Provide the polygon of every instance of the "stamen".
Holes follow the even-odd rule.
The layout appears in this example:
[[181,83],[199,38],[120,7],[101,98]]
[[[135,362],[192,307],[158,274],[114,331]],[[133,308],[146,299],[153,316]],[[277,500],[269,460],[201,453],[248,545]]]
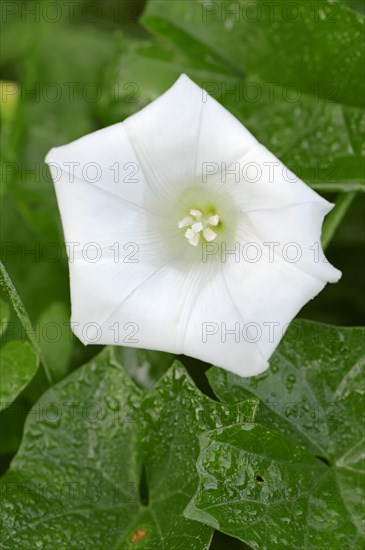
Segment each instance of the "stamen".
[[216,234],[211,228],[207,227],[203,230],[203,235],[206,240],[206,241],[210,242],[214,240],[217,236],[217,232]]
[[213,226],[217,226],[219,222],[220,218],[220,216],[218,215],[212,215],[214,216],[210,216],[207,221],[207,224]]
[[190,212],[191,216],[193,216],[197,219],[200,219],[203,215],[203,214],[200,210],[196,209],[191,209]]
[[188,217],[185,217],[181,220],[178,223],[178,228],[180,229],[184,227],[191,226],[194,221],[194,219],[190,216],[186,216]]
[[185,233],[185,237],[188,239],[190,239],[194,237],[196,233],[191,229],[193,228],[188,228],[190,229],[187,229]]
[[192,208],[190,211],[190,216],[186,216],[178,222],[178,228],[181,229],[186,227],[185,236],[191,246],[198,246],[202,234],[203,238],[208,242],[214,241],[218,234],[209,227],[209,225],[214,227],[218,225],[220,219],[219,215],[213,215],[206,219],[205,218],[203,212],[197,209]]
[[203,230],[203,224],[200,222],[199,222],[192,224],[192,226],[191,227],[194,232],[197,233]]
[[200,233],[197,233],[193,236],[195,237],[190,238],[188,241],[191,245],[196,246],[199,244],[200,238]]

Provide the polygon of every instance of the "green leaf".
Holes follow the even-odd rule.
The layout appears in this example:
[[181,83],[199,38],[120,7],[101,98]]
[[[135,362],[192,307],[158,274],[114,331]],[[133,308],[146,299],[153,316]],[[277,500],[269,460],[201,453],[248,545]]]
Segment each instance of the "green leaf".
[[[300,177],[320,191],[347,191],[364,190],[363,171],[364,139],[364,79],[359,76],[363,74],[364,45],[362,38],[364,25],[364,17],[339,3],[307,0],[295,4],[282,0],[274,4],[244,0],[232,3],[228,0],[216,3],[151,0],[143,17],[144,24],[153,32],[175,42],[183,49],[193,40],[211,52],[208,58],[224,62],[235,78],[222,79],[217,84],[217,76],[206,76],[204,87],[246,125],[260,141],[270,149]],[[184,60],[176,68],[176,73],[185,72],[202,85],[192,70],[193,62]],[[332,62],[336,50],[336,63]]]
[[[17,289],[21,289],[22,300],[33,319],[38,319],[43,312],[53,301],[62,301],[69,304],[69,287],[67,257],[62,240],[43,243],[37,238],[24,220],[19,214],[19,211],[13,199],[7,194],[4,200],[2,215],[3,262],[11,276],[13,284]],[[58,212],[49,211],[49,216],[59,217]]]
[[0,411],[9,406],[29,383],[34,376],[38,368],[38,356],[31,345],[27,342],[15,341],[6,343],[1,349],[0,376],[1,383],[0,386]]
[[[158,518],[159,530],[169,542],[166,548],[185,549],[209,548],[212,531],[182,517],[183,511],[197,487],[197,477],[195,466],[199,448],[198,436],[203,430],[233,423],[254,417],[257,402],[251,400],[229,408],[207,398],[197,389],[185,370],[177,361],[173,366],[145,398],[142,404],[144,444],[143,451],[146,469],[147,485],[149,489],[149,507],[143,511],[135,526],[146,526],[148,531],[157,534],[154,518]],[[146,548],[163,548],[163,541],[158,538],[146,539]]]
[[[38,542],[63,548],[75,545],[79,548],[116,548],[125,550],[135,548],[137,540],[140,548],[173,548],[177,550],[197,550],[209,548],[212,532],[211,528],[185,518],[182,512],[197,488],[197,474],[194,467],[198,454],[198,435],[202,430],[236,422],[253,421],[256,408],[256,400],[230,406],[214,402],[201,394],[182,367],[176,363],[147,395],[140,406],[142,392],[130,379],[117,359],[117,351],[107,347],[100,355],[47,392],[29,414],[21,447],[1,483],[3,508],[1,513],[4,526],[3,547],[19,546],[36,547]],[[144,462],[146,483],[142,474],[142,458]]]
[[[304,548],[323,548],[340,549],[361,546],[362,537],[358,531],[361,515],[354,517],[343,496],[335,472],[293,441],[282,436],[273,429],[257,424],[241,424],[214,430],[202,435],[200,440],[201,452],[197,466],[200,478],[200,485],[193,504],[186,512],[188,517],[201,521],[236,537],[255,548],[296,548],[300,540]],[[360,491],[360,485],[352,488]]]
[[[208,433],[203,438],[201,455],[199,461],[200,489],[194,503],[189,506],[188,518],[199,519],[245,541],[255,548],[282,548],[286,539],[291,547],[294,540],[307,540],[310,547],[326,547],[325,540],[330,548],[344,548],[343,536],[347,537],[351,547],[355,547],[363,538],[362,514],[364,494],[364,467],[362,455],[364,440],[364,395],[363,384],[365,359],[364,328],[339,328],[306,321],[297,321],[291,325],[271,361],[271,367],[265,374],[247,379],[213,367],[207,374],[215,393],[222,401],[235,402],[256,397],[261,400],[255,421],[270,428],[266,435],[264,426],[243,427]],[[219,490],[214,487],[214,481],[225,478],[228,463],[232,470],[232,486],[228,481],[224,496],[218,503]],[[260,482],[260,498],[256,504],[258,485],[253,482],[254,492],[250,494],[252,478],[258,474],[265,482]],[[221,463],[213,459],[210,466],[208,456],[213,456],[223,446],[225,450]],[[287,511],[283,510],[277,496],[280,486]],[[240,490],[234,484],[235,476],[241,476],[242,485]],[[289,498],[293,487],[301,489],[293,500]],[[229,441],[233,445],[230,452],[227,446]],[[312,492],[318,485],[318,495]],[[206,486],[208,476],[212,485]],[[268,501],[259,500],[267,495]],[[309,505],[305,514],[303,506]]]
[[342,2],[343,2],[349,6],[351,8],[360,12],[361,13],[365,13],[365,5],[363,1],[364,0],[342,0]]
[[[365,353],[365,328],[341,328],[303,320],[297,320],[291,324],[284,338],[270,361],[270,369],[258,377],[242,378],[217,368],[210,369],[207,376],[215,393],[222,401],[233,402],[255,397],[261,400],[257,421],[266,423],[277,422],[275,428],[292,437],[312,451],[320,453],[331,462],[337,460],[340,453],[357,444],[363,433],[363,426],[360,420],[363,414],[362,397],[358,387],[364,367]],[[348,401],[350,395],[352,402]]]
[[237,80],[237,76],[228,69],[226,64],[212,57],[212,51],[193,39],[188,38],[185,33],[174,29],[173,40],[159,39],[141,39],[118,40],[115,54],[105,73],[103,95],[99,109],[99,115],[102,119],[104,124],[112,124],[133,114],[158,97],[175,82],[182,72],[188,72],[189,76],[201,85],[208,82],[218,85],[222,80],[233,86]]
[[138,443],[138,418],[137,414],[141,393],[114,358],[112,350],[108,349],[92,361],[73,373],[67,378],[44,394],[29,414],[21,447],[1,483],[3,508],[2,513],[3,531],[2,548],[11,548],[15,546],[35,547],[40,544],[65,548],[76,544],[78,548],[105,547],[116,546],[120,536],[127,531],[138,510],[138,487],[141,464]]
[[[234,5],[228,0],[224,0],[218,4],[202,3],[198,0],[193,0],[187,3],[183,1],[151,0],[141,20],[153,29],[155,19],[163,19],[211,49],[220,58],[237,70],[252,75],[259,74],[268,82],[276,82],[283,85],[292,82],[299,82],[307,93],[313,93],[313,82],[336,83],[336,98],[342,103],[363,108],[364,82],[359,76],[363,73],[362,61],[365,47],[362,37],[365,18],[338,2],[334,3],[328,0],[301,0],[294,5],[288,0],[277,0],[275,7],[257,0],[238,0]],[[327,99],[326,89],[320,89],[318,93]],[[336,52],[336,63],[333,63],[333,53]],[[308,40],[309,31],[312,39]]]
[[[10,163],[5,173],[8,192],[16,204],[18,212],[42,245],[50,244],[49,254],[55,253],[52,244],[62,243],[62,234],[53,182],[43,159],[51,147],[66,143],[98,129],[92,112],[100,97],[100,74],[104,63],[109,59],[111,32],[97,25],[79,25],[69,24],[80,6],[78,1],[74,6],[60,10],[61,17],[53,20],[45,12],[39,21],[28,19],[24,25],[22,8],[8,14],[3,39],[4,48],[9,56],[7,62],[15,65],[21,81],[19,111],[14,131],[17,135],[11,151],[7,149],[6,161]],[[34,6],[41,14],[42,8],[37,1]],[[82,12],[81,19],[87,20]]]
[[70,330],[70,314],[68,309],[63,303],[53,303],[41,316],[38,322],[39,343],[44,357],[52,372],[54,379],[58,381],[64,377],[68,371],[71,357],[72,347],[72,334]]
[[10,317],[10,310],[9,305],[0,298],[0,336],[2,336],[6,331]]

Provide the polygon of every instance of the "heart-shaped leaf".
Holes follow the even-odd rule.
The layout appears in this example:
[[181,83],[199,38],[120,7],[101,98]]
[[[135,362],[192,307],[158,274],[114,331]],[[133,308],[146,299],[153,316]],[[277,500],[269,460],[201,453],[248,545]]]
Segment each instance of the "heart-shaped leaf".
[[293,547],[301,540],[310,548],[334,548],[361,547],[363,540],[364,465],[363,460],[364,430],[364,402],[365,330],[360,328],[339,328],[306,321],[299,321],[292,324],[271,361],[271,368],[262,375],[246,379],[213,367],[207,374],[215,393],[223,400],[229,403],[255,397],[261,399],[256,418],[257,425],[228,427],[203,434],[201,441],[201,453],[198,464],[200,486],[194,501],[188,508],[187,517],[198,519],[246,542],[254,548],[272,548]]
[[99,356],[48,391],[29,413],[22,445],[1,483],[3,535],[2,548],[49,546],[64,548],[73,545],[79,549],[100,548],[132,549],[138,547],[147,549],[208,550],[213,532],[212,527],[184,518],[183,511],[197,489],[198,481],[195,465],[199,451],[198,435],[204,430],[253,420],[257,403],[255,399],[227,406],[210,400],[198,390],[182,366],[177,362],[142,400],[143,394],[129,377],[118,359],[119,351],[107,348]]

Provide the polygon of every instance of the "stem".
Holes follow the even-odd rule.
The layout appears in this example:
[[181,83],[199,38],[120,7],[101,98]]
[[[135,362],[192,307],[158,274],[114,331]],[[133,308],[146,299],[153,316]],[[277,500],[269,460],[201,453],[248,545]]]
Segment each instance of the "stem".
[[322,237],[322,244],[324,251],[331,241],[336,231],[347,212],[353,201],[356,195],[356,190],[351,192],[343,193],[339,194],[335,202],[335,206],[326,219],[323,226]]
[[2,262],[0,260],[0,288],[2,288],[12,304],[15,312],[27,335],[29,340],[37,354],[43,367],[48,384],[52,386],[54,382],[52,374],[48,366],[41,349],[35,336],[35,332],[23,303],[12,282]]

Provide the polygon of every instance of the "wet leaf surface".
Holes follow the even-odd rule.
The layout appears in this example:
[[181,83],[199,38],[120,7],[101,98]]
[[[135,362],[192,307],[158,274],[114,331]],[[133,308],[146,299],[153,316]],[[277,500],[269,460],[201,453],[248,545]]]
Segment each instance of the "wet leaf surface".
[[264,374],[247,380],[214,367],[207,374],[216,395],[228,403],[256,397],[260,402],[255,424],[236,426],[208,432],[200,437],[201,452],[198,464],[200,484],[196,498],[189,508],[188,517],[198,519],[246,542],[254,548],[278,548],[294,546],[300,540],[305,542],[306,548],[339,548],[361,547],[363,540],[364,467],[363,460],[364,430],[364,369],[365,365],[364,328],[339,328],[306,321],[297,321],[292,324],[271,361],[271,368]]
[[198,481],[195,466],[199,451],[198,436],[202,431],[253,419],[256,411],[256,399],[228,406],[208,399],[196,387],[182,366],[177,362],[143,399],[143,393],[131,380],[117,359],[116,350],[107,348],[96,358],[47,392],[29,413],[21,447],[1,483],[3,536],[2,547],[56,548],[100,548],[131,549],[136,547],[157,550],[173,548],[179,550],[209,549],[213,528],[184,518],[183,511],[196,490]]
[[[237,116],[259,140],[271,150],[299,176],[318,190],[345,191],[363,189],[364,123],[364,79],[359,79],[359,74],[363,74],[364,43],[362,38],[365,18],[340,2],[306,0],[294,3],[282,0],[275,3],[243,0],[233,3],[228,0],[212,4],[191,0],[187,2],[151,0],[143,17],[143,22],[155,35],[167,38],[182,50],[182,68],[199,84]],[[165,60],[177,58],[165,47],[165,56],[156,55],[156,46],[151,46],[148,57],[152,57],[152,66],[145,68],[150,75],[156,63],[167,71],[179,73],[179,66]],[[215,59],[216,67],[206,62],[206,72],[197,73],[196,57],[201,60]],[[216,71],[219,59],[225,64],[226,70]],[[138,66],[143,62],[143,51],[136,56]],[[196,44],[195,53],[188,54],[192,49],[191,42]]]

